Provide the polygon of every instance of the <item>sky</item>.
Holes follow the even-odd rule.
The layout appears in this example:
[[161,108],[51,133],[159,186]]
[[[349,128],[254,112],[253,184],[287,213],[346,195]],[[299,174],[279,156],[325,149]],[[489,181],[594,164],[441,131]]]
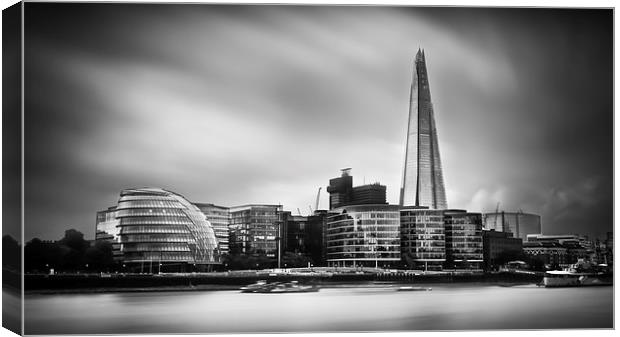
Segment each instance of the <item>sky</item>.
[[25,3],[25,238],[60,239],[66,229],[74,228],[94,239],[95,213],[117,203],[121,189],[146,186],[159,187],[179,193],[191,201],[229,206],[256,203],[282,204],[285,210],[307,214],[322,186],[319,208],[328,209],[327,184],[342,168],[351,167],[355,185],[379,182],[387,186],[387,202],[397,204],[402,176],[410,84],[415,52],[422,47],[425,52],[449,207],[478,212],[501,210],[541,214],[544,234],[579,233],[601,238],[613,228],[613,21],[612,10],[443,8],[353,6],[272,6]]

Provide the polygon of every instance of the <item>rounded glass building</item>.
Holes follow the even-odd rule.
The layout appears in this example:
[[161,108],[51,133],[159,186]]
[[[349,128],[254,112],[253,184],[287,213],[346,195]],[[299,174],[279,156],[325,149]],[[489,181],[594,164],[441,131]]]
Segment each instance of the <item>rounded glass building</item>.
[[172,271],[208,270],[210,265],[219,264],[219,252],[217,240],[212,227],[200,210],[182,196],[162,189],[155,188],[123,189],[116,210],[116,216],[120,230],[120,246],[123,262],[129,270],[152,273]]

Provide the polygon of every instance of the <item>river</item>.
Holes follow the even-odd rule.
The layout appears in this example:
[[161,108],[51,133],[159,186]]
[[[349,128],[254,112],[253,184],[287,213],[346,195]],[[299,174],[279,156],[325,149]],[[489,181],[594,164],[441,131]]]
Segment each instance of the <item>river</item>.
[[455,284],[434,284],[431,291],[397,292],[390,288],[325,288],[316,293],[257,294],[234,291],[204,291],[31,295],[25,296],[25,334],[63,334],[202,333],[387,331],[442,330],[609,328],[613,328],[613,286],[577,288],[541,288],[531,285],[504,287],[489,285]]

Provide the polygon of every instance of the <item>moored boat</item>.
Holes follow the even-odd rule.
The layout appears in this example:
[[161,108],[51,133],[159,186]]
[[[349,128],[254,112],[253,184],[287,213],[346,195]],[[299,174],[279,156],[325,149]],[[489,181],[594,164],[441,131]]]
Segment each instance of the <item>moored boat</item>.
[[319,287],[312,285],[301,285],[296,281],[292,281],[283,283],[282,282],[266,283],[257,283],[241,288],[241,292],[252,293],[289,293],[312,292],[317,292],[319,289]]
[[543,283],[545,287],[562,287],[585,286],[592,286],[613,285],[613,275],[609,273],[578,272],[563,270],[565,271],[547,271],[544,276]]
[[266,280],[260,280],[255,283],[241,288],[240,287],[241,292],[250,293],[248,292],[253,292],[256,290],[262,289],[263,288],[267,286],[268,284]]

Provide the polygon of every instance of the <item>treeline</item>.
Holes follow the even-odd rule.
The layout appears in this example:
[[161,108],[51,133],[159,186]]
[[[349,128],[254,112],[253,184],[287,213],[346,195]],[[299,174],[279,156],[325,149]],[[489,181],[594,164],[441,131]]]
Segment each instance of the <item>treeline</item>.
[[45,241],[35,238],[25,244],[24,249],[24,268],[27,273],[47,273],[52,269],[63,272],[75,272],[79,271],[88,272],[107,272],[120,269],[118,264],[114,262],[111,242],[98,241],[93,245],[88,241],[84,239],[84,234],[74,229],[70,229],[65,231],[64,237],[57,241]]
[[[121,262],[115,262],[113,256],[113,248],[111,243],[106,241],[97,241],[93,244],[84,238],[84,234],[74,229],[65,230],[64,237],[57,241],[44,241],[36,237],[24,245],[24,267],[26,273],[49,273],[52,269],[56,272],[104,272],[125,271]],[[277,259],[264,256],[238,255],[222,255],[221,264],[215,270],[233,270],[256,269],[275,268],[279,265]],[[3,240],[3,267],[19,272],[21,271],[21,248],[18,242],[9,235],[4,235]],[[280,267],[285,268],[306,267],[314,262],[307,255],[286,252],[281,256]]]
[[[238,255],[224,255],[222,258],[222,265],[223,269],[234,270],[260,269],[273,268],[278,268],[278,263],[277,259],[264,256]],[[290,252],[286,252],[281,256],[280,267],[285,268],[289,268],[306,267],[313,264],[313,261],[308,256],[301,254],[297,254]]]

